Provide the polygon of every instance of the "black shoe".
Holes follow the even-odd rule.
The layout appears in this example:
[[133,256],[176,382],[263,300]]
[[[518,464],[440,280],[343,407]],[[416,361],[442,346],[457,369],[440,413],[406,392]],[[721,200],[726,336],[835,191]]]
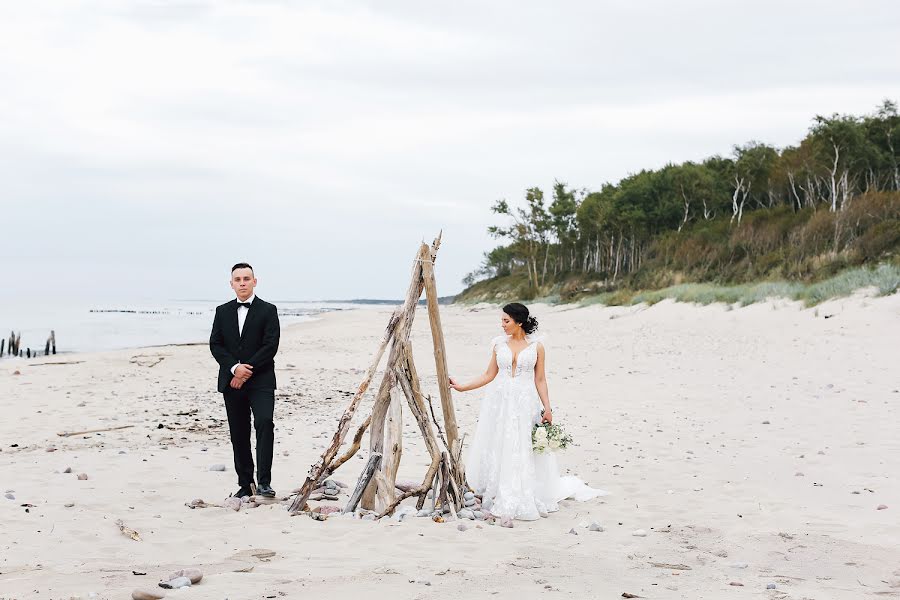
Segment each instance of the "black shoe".
[[251,488],[248,486],[242,486],[239,490],[232,495],[233,497],[242,498],[246,496],[252,496],[253,494]]
[[269,484],[259,484],[257,491],[258,495],[265,497],[275,497],[276,493]]

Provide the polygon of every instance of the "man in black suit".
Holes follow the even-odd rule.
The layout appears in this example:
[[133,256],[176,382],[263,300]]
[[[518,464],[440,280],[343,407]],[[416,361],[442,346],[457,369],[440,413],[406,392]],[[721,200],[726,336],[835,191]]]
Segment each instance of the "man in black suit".
[[[257,282],[252,268],[247,262],[233,265],[230,285],[237,295],[236,299],[217,307],[210,337],[210,350],[219,365],[218,391],[223,393],[233,449],[235,467],[240,488],[234,495],[240,497],[257,494],[272,497],[276,495],[271,486],[271,474],[274,440],[274,393],[276,383],[273,359],[279,347],[280,329],[276,306],[255,296],[254,292]],[[251,425],[250,421],[251,411],[256,432],[256,449],[258,486],[255,490],[250,435]]]

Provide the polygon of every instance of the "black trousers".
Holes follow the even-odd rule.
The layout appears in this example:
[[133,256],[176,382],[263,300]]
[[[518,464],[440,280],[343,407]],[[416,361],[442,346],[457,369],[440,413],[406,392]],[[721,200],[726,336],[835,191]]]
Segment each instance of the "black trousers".
[[274,389],[264,389],[244,388],[237,390],[229,387],[223,394],[225,403],[236,470],[239,486],[249,486],[253,482],[254,465],[251,449],[250,431],[251,427],[251,411],[253,418],[253,424],[256,431],[256,449],[258,484],[271,484],[271,473],[274,443]]

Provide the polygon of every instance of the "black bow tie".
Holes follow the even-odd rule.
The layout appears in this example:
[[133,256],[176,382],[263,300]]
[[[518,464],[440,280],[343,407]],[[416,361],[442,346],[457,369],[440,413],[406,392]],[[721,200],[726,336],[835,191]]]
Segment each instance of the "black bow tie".
[[237,302],[237,306],[240,307],[245,307],[249,309],[251,305],[251,303],[249,302]]

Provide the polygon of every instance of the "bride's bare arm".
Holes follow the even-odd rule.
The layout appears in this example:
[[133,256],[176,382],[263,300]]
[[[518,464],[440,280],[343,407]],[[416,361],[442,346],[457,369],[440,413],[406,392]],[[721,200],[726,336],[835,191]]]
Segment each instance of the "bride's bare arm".
[[547,423],[552,423],[552,413],[550,405],[548,387],[545,372],[545,351],[543,345],[538,342],[537,351],[537,360],[535,366],[535,384],[544,410],[543,414],[543,418]]
[[460,392],[468,391],[480,388],[494,380],[499,371],[496,358],[496,351],[492,351],[490,362],[485,372],[477,378],[467,383],[463,384],[458,383],[453,377],[449,378],[449,382],[450,388]]

